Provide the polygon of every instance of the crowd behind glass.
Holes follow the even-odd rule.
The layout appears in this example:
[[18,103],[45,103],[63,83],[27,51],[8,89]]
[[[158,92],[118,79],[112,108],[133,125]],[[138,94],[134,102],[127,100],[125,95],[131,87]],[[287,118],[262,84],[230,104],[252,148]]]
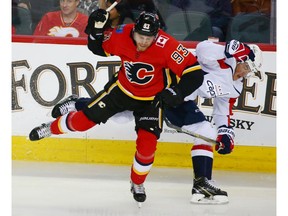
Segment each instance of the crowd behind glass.
[[[125,5],[126,11],[129,11],[129,22],[133,21],[139,14],[142,10],[152,10],[158,13],[161,23],[161,27],[167,32],[178,40],[183,41],[199,41],[209,39],[222,42],[235,39],[245,42],[276,44],[276,0],[121,0]],[[44,14],[50,11],[60,10],[59,3],[64,0],[12,0],[12,34],[23,35],[33,35],[34,30]],[[78,11],[88,16],[95,10],[99,8],[99,0],[80,0],[78,7]]]

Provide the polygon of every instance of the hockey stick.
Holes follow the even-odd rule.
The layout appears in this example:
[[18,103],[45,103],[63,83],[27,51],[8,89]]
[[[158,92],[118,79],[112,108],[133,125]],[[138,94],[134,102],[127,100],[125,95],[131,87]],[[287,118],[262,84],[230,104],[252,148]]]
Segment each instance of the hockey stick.
[[167,126],[174,129],[179,132],[184,133],[188,135],[192,136],[196,138],[199,138],[216,145],[219,145],[219,143],[215,140],[201,135],[190,131],[185,129],[172,124],[167,118],[168,117],[164,117],[164,120]]
[[[121,0],[116,0],[114,3],[109,6],[106,10],[106,12],[110,12],[117,4],[121,2]],[[100,22],[95,22],[95,28],[97,28],[97,23],[98,23]]]
[[108,12],[112,10],[118,3],[120,3],[121,0],[116,0],[114,3],[109,6],[106,10]]

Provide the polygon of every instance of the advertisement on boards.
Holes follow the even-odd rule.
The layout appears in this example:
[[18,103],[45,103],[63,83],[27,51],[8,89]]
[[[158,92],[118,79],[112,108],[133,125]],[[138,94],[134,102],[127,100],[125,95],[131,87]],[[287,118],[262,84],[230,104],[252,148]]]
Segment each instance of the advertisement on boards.
[[[27,136],[34,127],[39,125],[44,122],[52,121],[51,112],[53,107],[56,103],[72,94],[76,94],[80,97],[88,97],[92,96],[101,90],[111,75],[117,71],[121,65],[118,57],[103,57],[97,56],[90,52],[85,45],[46,44],[34,43],[12,43],[12,115],[12,136]],[[242,93],[235,105],[231,122],[236,134],[235,143],[238,145],[261,146],[276,146],[276,61],[276,51],[263,51],[264,58],[263,71],[244,81],[244,88]],[[135,140],[136,136],[134,129],[134,123],[133,119],[125,119],[114,121],[111,119],[105,124],[93,128],[86,132],[65,134],[60,137],[92,139],[119,140]],[[159,141],[184,143],[193,142],[193,137],[183,134],[177,133],[174,129],[168,128],[165,124],[163,132]],[[209,121],[214,122],[211,116],[212,110],[213,100],[206,100],[198,98],[197,103]]]

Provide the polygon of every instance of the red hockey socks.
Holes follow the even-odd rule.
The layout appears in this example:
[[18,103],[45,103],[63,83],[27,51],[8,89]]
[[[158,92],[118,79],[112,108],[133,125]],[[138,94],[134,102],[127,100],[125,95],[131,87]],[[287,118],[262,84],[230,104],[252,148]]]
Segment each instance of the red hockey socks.
[[157,136],[152,133],[142,129],[138,129],[138,136],[136,142],[137,146],[136,147],[137,150],[135,154],[133,164],[131,168],[131,179],[133,183],[138,184],[142,184],[145,180],[152,167],[154,161],[154,157],[156,149],[157,141]]
[[85,131],[96,125],[93,121],[89,120],[83,112],[84,111],[74,111],[76,112],[71,112],[63,116],[58,117],[51,125],[51,133],[54,134],[61,134],[66,133],[72,131],[81,131],[79,132]]

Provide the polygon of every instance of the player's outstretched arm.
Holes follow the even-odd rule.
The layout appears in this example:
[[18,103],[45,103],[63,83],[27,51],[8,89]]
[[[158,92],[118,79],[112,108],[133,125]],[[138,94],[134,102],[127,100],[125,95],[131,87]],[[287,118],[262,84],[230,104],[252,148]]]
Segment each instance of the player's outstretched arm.
[[102,47],[103,37],[104,39],[103,33],[109,18],[109,14],[106,10],[100,9],[98,9],[90,14],[86,28],[85,27],[85,32],[88,36],[88,43],[87,45],[89,50],[93,52],[96,55],[106,56],[106,55]]

